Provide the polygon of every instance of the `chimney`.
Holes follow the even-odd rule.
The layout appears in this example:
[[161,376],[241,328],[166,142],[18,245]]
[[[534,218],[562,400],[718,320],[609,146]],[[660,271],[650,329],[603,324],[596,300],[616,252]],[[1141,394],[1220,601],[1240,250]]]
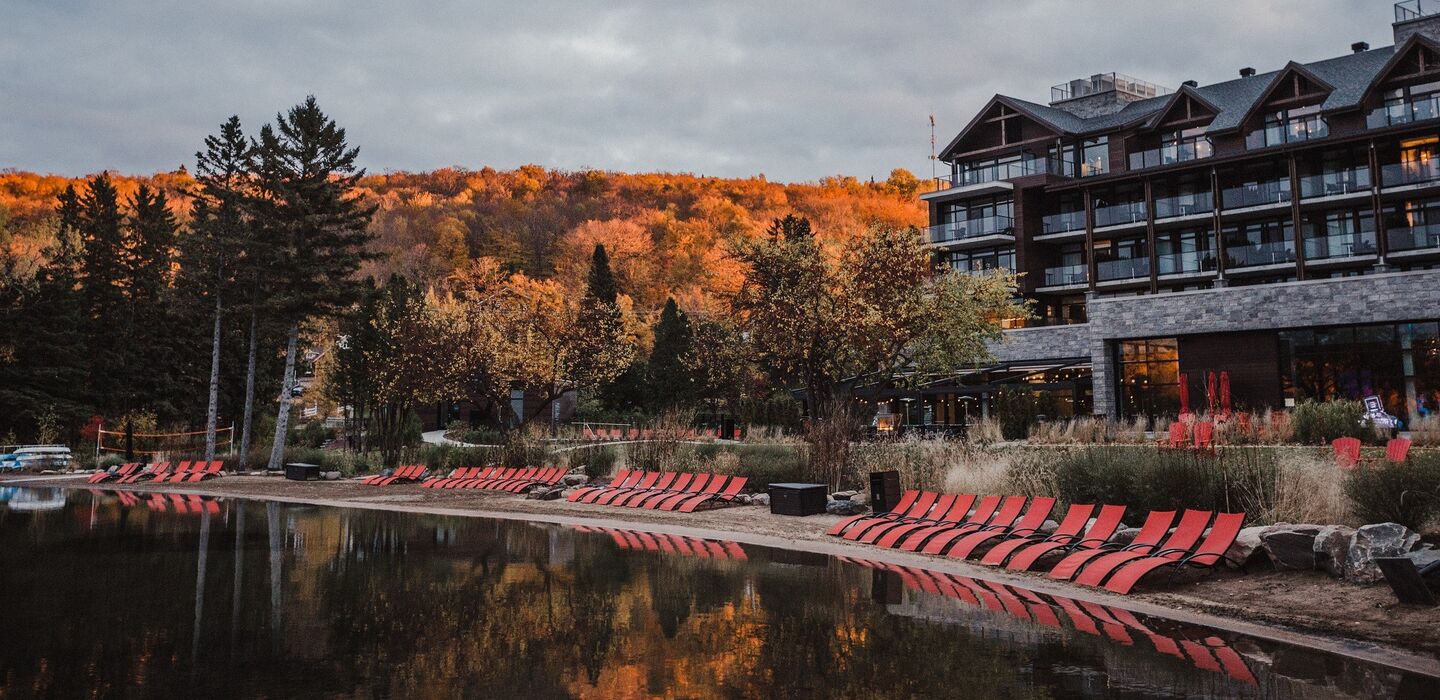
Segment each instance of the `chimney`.
[[1239,70],[1239,75],[1244,78],[1252,77],[1256,75],[1256,70],[1252,67],[1244,67]]
[[1361,42],[1356,42],[1351,45],[1352,53],[1361,53],[1369,50],[1370,47],[1368,43],[1363,41]]
[[1198,81],[1191,79],[1193,80],[1186,80],[1182,82],[1182,86],[1187,86],[1191,88],[1195,88],[1198,87]]

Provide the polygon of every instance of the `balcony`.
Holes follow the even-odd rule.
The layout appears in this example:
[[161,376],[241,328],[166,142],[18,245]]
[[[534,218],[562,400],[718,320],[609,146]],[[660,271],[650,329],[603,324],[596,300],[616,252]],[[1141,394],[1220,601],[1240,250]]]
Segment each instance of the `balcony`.
[[1213,145],[1209,137],[1200,137],[1161,146],[1158,148],[1129,153],[1127,167],[1131,171],[1158,167],[1207,158],[1213,155]]
[[1295,262],[1295,251],[1294,242],[1288,240],[1265,243],[1246,245],[1227,245],[1226,249],[1227,267],[1238,268],[1284,264]]
[[1318,227],[1310,227],[1304,242],[1305,256],[1308,262],[1361,256],[1373,256],[1377,253],[1375,232],[1371,231],[1326,235],[1309,235]]
[[1109,282],[1114,281],[1148,279],[1150,272],[1149,257],[1098,261],[1096,267],[1097,282]]
[[927,231],[927,242],[931,244],[944,244],[992,236],[1013,236],[1014,232],[1013,218],[1008,216],[996,215],[992,216],[969,219],[930,226]]
[[1042,216],[1042,235],[1051,234],[1056,234],[1074,231],[1083,231],[1085,227],[1085,215],[1083,211],[1073,211]]
[[1083,285],[1088,284],[1088,267],[1083,264],[1047,268],[1044,272],[1044,287],[1057,287]]
[[1386,188],[1423,185],[1440,181],[1440,157],[1428,157],[1419,159],[1384,165],[1381,166],[1381,178],[1382,186]]
[[1096,228],[1142,223],[1146,220],[1147,214],[1145,203],[1141,201],[1127,202],[1104,206],[1098,206],[1094,208],[1094,223]]
[[1287,120],[1283,122],[1269,125],[1251,132],[1246,137],[1246,149],[1252,150],[1292,143],[1297,143],[1328,136],[1328,121],[1320,115],[1308,115]]
[[1154,201],[1155,211],[1155,216],[1157,220],[1211,213],[1213,209],[1211,193],[1207,191],[1202,193],[1191,193],[1166,197],[1156,197]]
[[934,191],[926,193],[921,198],[930,198],[963,194],[978,194],[1008,191],[1014,189],[1009,180],[1030,176],[1047,174],[1071,176],[1059,163],[1047,158],[1034,158],[1025,160],[991,164],[975,167],[960,167],[948,176],[936,178]]
[[1367,127],[1373,129],[1395,125],[1406,124],[1434,119],[1440,116],[1440,92],[1401,101],[1391,101],[1367,113]]
[[1222,203],[1225,210],[1242,209],[1288,203],[1291,198],[1290,183],[1287,179],[1264,182],[1251,182],[1222,190]]
[[1403,228],[1389,229],[1385,232],[1390,253],[1399,253],[1416,251],[1431,252],[1440,249],[1440,224],[1430,224]]
[[1302,200],[1362,193],[1368,193],[1371,187],[1370,171],[1368,167],[1356,167],[1300,177],[1300,193]]
[[1157,271],[1160,276],[1196,274],[1215,270],[1216,264],[1215,256],[1208,251],[1185,251],[1181,252],[1156,255]]

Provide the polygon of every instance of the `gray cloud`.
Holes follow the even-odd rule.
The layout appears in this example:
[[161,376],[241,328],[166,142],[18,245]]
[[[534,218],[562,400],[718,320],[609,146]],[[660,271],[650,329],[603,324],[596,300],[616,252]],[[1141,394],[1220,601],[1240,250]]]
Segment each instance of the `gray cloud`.
[[189,163],[202,138],[233,112],[252,130],[310,92],[346,128],[371,171],[536,164],[555,167],[685,171],[730,177],[764,173],[775,179],[810,180],[837,173],[883,178],[893,166],[928,173],[928,114],[935,113],[942,145],[995,92],[1046,102],[1050,84],[1111,69],[1171,86],[1192,78],[1205,83],[1228,79],[1243,65],[1265,70],[1346,53],[1351,41],[1390,44],[1390,2],[1347,0],[1214,0],[1206,3],[1128,0],[1056,0],[877,2],[873,0],[681,2],[509,2],[336,0],[221,2],[209,0],[8,0],[0,36],[0,166],[75,175],[106,169],[143,173]]

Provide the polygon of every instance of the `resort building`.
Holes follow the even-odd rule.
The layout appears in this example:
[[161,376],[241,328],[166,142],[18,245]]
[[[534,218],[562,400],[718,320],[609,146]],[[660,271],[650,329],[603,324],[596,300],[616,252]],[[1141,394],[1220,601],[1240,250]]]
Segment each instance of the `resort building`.
[[1436,411],[1440,396],[1440,17],[1411,0],[1395,6],[1394,45],[1376,49],[1360,42],[1338,57],[1261,72],[1242,67],[1236,79],[1204,86],[1188,80],[1173,90],[1115,72],[1095,75],[1054,86],[1047,104],[996,94],[937,155],[951,172],[922,197],[929,209],[928,241],[939,261],[961,271],[1013,269],[1038,318],[1013,323],[994,365],[940,377],[890,404],[910,423],[945,427],[987,411],[996,391],[1017,386],[1052,392],[1058,414],[1148,415],[1177,412],[1183,375],[1193,404],[1205,406],[1206,376],[1227,372],[1233,402],[1240,408],[1283,407],[1305,399],[1379,397],[1389,412],[1407,420]]

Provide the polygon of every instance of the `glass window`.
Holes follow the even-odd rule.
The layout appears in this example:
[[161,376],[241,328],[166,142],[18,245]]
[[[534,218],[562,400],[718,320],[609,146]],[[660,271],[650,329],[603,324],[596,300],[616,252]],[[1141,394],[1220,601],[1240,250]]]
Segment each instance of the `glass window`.
[[1081,145],[1081,157],[1079,173],[1081,177],[1103,174],[1109,172],[1109,150],[1108,137],[1101,137],[1084,140]]
[[1179,409],[1179,394],[1178,341],[1173,338],[1119,342],[1119,380],[1121,411],[1126,416],[1143,416],[1175,415]]
[[1404,418],[1409,415],[1407,403],[1412,395],[1418,404],[1420,386],[1435,377],[1429,370],[1406,372],[1406,364],[1413,364],[1417,337],[1414,329],[1418,327],[1422,330],[1418,337],[1422,346],[1427,342],[1424,335],[1425,324],[1405,324],[1400,326],[1386,325],[1318,329],[1311,331],[1283,331],[1279,333],[1282,373],[1282,389],[1286,397],[1298,400],[1310,399],[1323,401],[1341,399],[1360,400],[1370,396],[1380,397],[1388,412]]

